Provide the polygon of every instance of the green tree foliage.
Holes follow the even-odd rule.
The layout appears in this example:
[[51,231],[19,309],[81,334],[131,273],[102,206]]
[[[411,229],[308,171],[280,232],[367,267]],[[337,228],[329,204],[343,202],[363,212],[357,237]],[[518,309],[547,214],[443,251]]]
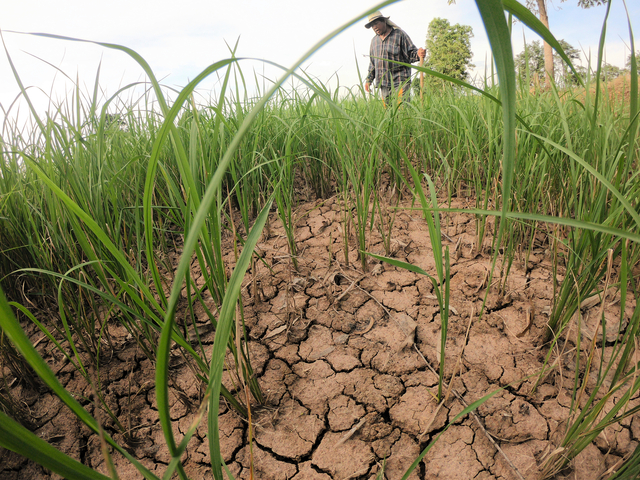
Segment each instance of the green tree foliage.
[[[545,77],[545,55],[543,46],[541,42],[537,40],[527,44],[524,51],[515,57],[516,68],[522,81],[529,79],[529,86],[540,85]],[[571,83],[575,83],[575,77],[566,64],[559,55],[553,55],[555,81],[558,85],[563,86]],[[572,61],[579,58],[579,50],[564,40],[558,40],[566,54]],[[581,69],[576,67],[579,71]]]
[[[597,5],[601,5],[605,4],[607,0],[578,0],[577,5],[583,8],[589,8]],[[561,0],[563,2],[567,0]]]
[[[515,63],[517,71],[521,81],[526,82],[527,77],[529,79],[528,86],[538,86],[542,84],[545,73],[545,64],[544,49],[541,41],[533,41],[527,44],[524,51],[515,57]],[[554,81],[558,86],[563,87],[573,84],[578,84],[576,77],[559,55],[554,54],[553,59],[555,76]],[[625,70],[608,63],[603,63],[601,71],[601,80],[606,81],[612,80],[625,73]],[[579,50],[564,40],[559,40],[560,44],[567,55],[572,61],[579,59]],[[578,65],[573,64],[583,79],[586,79],[587,69]],[[630,56],[626,62],[630,65]]]
[[471,26],[457,24],[451,25],[448,20],[440,18],[434,18],[429,25],[426,41],[427,54],[424,65],[431,69],[461,80],[467,80],[469,76],[469,69],[475,66],[471,64],[472,52],[470,46],[470,40],[473,35]]
[[611,80],[616,78],[625,73],[625,70],[617,66],[606,63],[604,63],[602,67],[601,74],[601,79],[605,81]]
[[[544,25],[550,30],[549,21],[547,11],[547,0],[526,0],[525,3],[526,7],[536,14]],[[550,45],[544,42],[544,50],[545,70],[549,77],[555,78],[553,55],[552,49]],[[577,5],[582,8],[590,8],[595,6],[607,4],[609,0],[577,0]],[[448,0],[448,4],[455,4],[457,0]],[[568,0],[560,0],[561,4]]]
[[539,85],[544,75],[544,57],[543,48],[540,41],[533,41],[533,42],[526,44],[522,53],[518,54],[515,58],[515,64],[518,75],[521,81],[526,81],[527,77],[529,86]]

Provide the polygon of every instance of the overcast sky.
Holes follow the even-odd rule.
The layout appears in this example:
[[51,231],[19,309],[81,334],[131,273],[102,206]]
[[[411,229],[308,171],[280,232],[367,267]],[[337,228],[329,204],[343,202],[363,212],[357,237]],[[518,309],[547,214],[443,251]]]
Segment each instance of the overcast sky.
[[[112,95],[122,86],[145,78],[140,67],[125,54],[96,45],[44,38],[10,32],[41,32],[129,46],[146,59],[157,76],[167,86],[179,88],[212,63],[230,56],[227,44],[232,45],[239,39],[237,56],[267,59],[288,67],[326,34],[377,4],[368,0],[324,0],[312,2],[304,0],[152,0],[0,0],[0,25],[6,47],[25,86],[29,86],[32,97],[40,110],[46,108],[47,95],[56,99],[67,98],[72,85],[55,67],[79,82],[83,91],[91,92],[100,66],[100,85],[105,95]],[[453,24],[458,23],[473,26],[472,50],[477,73],[482,76],[490,53],[486,36],[474,0],[458,0],[456,5],[447,5],[447,0],[405,0],[383,8],[383,12],[408,33],[417,46],[423,46],[430,21],[436,17],[446,18]],[[350,87],[358,83],[358,70],[365,76],[369,44],[373,33],[360,21],[329,42],[305,64],[305,71],[335,88],[336,74],[341,86]],[[555,36],[595,56],[605,11],[603,6],[585,10],[576,7],[577,0],[555,1],[550,3],[550,27]],[[623,67],[629,52],[629,32],[622,0],[614,0],[607,32],[606,62]],[[20,92],[5,53],[0,51],[0,103],[6,111]],[[635,27],[640,29],[640,0],[628,0],[629,13]],[[246,62],[240,65],[245,75],[252,80],[255,72],[261,76],[264,67],[256,62]],[[517,23],[514,29],[514,51],[522,51],[523,26]],[[216,82],[213,78],[202,86],[203,96],[215,91]],[[537,38],[528,29],[525,33],[528,42]],[[266,75],[272,79],[276,72],[267,68]],[[13,106],[11,117],[15,116],[17,106]],[[26,113],[21,105],[21,118]]]

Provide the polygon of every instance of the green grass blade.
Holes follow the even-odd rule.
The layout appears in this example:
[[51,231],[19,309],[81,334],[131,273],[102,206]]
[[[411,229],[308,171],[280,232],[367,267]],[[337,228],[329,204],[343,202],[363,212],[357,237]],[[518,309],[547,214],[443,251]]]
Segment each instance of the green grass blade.
[[[174,121],[182,109],[184,103],[189,97],[198,84],[214,72],[232,63],[233,58],[213,63],[202,72],[181,91],[171,109],[167,109],[163,123],[153,145],[146,177],[143,197],[145,234],[147,254],[157,288],[161,291],[161,284],[160,275],[155,264],[152,260],[154,247],[153,242],[153,214],[152,203],[155,179],[161,150],[170,134],[175,146],[182,143],[176,143],[176,129]],[[197,210],[200,204],[200,200],[197,194],[198,190],[193,179],[193,175],[185,173],[188,168],[188,159],[182,148],[178,156],[178,161],[182,173],[181,177],[186,183],[185,187],[190,194],[189,199]],[[210,245],[211,241],[205,240],[205,244]],[[191,212],[186,212],[187,216]]]
[[595,133],[597,122],[599,100],[601,95],[600,87],[602,66],[604,59],[604,51],[608,18],[611,10],[612,1],[607,1],[607,8],[601,31],[598,50],[598,56],[596,74],[596,82],[595,93],[594,108],[591,117],[591,125],[592,135]]
[[24,153],[23,158],[28,165],[38,176],[56,195],[69,209],[70,211],[83,221],[115,258],[120,266],[128,275],[129,281],[136,285],[143,293],[145,297],[159,312],[163,310],[155,300],[153,295],[146,285],[140,278],[135,270],[129,263],[120,249],[115,245],[92,217],[87,213],[47,176],[34,160]]
[[[269,99],[289,76],[302,65],[304,61],[327,42],[334,37],[369,13],[395,1],[388,0],[367,11],[360,16],[333,31],[318,42],[289,69],[285,73],[283,77],[259,100],[251,111],[244,118],[242,124],[234,136],[209,183],[192,222],[192,228],[185,240],[182,255],[175,273],[175,280],[171,290],[158,350],[158,362],[156,372],[158,408],[163,430],[172,454],[176,451],[171,424],[168,401],[168,381],[167,376],[170,345],[170,332],[173,328],[174,321],[173,317],[179,297],[182,281],[190,267],[191,255],[194,250],[202,228],[231,161],[249,127],[264,107]],[[217,480],[221,479],[222,475],[219,463],[213,461],[214,475]],[[219,401],[219,385],[217,395],[213,394],[210,401],[217,405]],[[220,363],[216,363],[216,368],[222,368]],[[217,418],[211,421],[217,422]]]
[[[31,367],[45,383],[71,410],[76,416],[96,434],[100,434],[100,429],[98,423],[60,383],[44,360],[35,349],[15,318],[1,288],[0,289],[0,327],[9,338]],[[157,478],[125,450],[114,441],[108,435],[104,434],[107,441],[130,461],[143,475],[148,480],[157,480]]]
[[[556,217],[556,216],[524,212],[513,212],[507,212],[506,217],[510,219],[523,220],[553,224],[604,233],[617,237],[628,239],[636,243],[640,243],[640,234],[632,231],[587,221],[564,217]],[[477,215],[501,216],[501,211],[485,209],[464,209],[453,208],[439,210],[454,213],[465,213]]]
[[636,224],[636,227],[640,227],[640,216],[635,209],[627,199],[625,195],[620,192],[617,188],[590,164],[572,151],[542,136],[533,133],[531,134],[539,138],[546,143],[561,151],[578,163],[604,186],[618,199],[625,209],[633,219]]
[[407,270],[412,272],[431,277],[431,275],[427,272],[421,268],[415,265],[392,258],[382,256],[368,252],[366,254],[378,260],[383,261],[393,266]]
[[66,479],[73,480],[110,480],[108,477],[84,465],[58,450],[12,419],[0,409],[0,446],[30,459]]
[[629,113],[631,121],[628,138],[628,144],[627,165],[632,165],[638,156],[638,150],[636,147],[636,138],[638,134],[638,126],[640,122],[638,116],[639,111],[638,98],[638,67],[635,53],[635,48],[634,37],[631,22],[625,0],[623,1],[627,15],[627,19],[629,28],[630,46],[631,55],[630,58],[630,94]]
[[3,47],[15,79],[25,100],[26,100],[33,117],[38,125],[41,131],[45,133],[45,127],[38,115],[25,88],[15,67],[12,60],[5,43],[4,38],[0,30],[0,38],[2,39]]
[[501,95],[503,111],[503,150],[502,173],[502,206],[501,215],[502,219],[495,244],[499,245],[506,226],[506,215],[510,208],[511,195],[515,166],[515,130],[516,108],[516,89],[515,68],[509,28],[505,16],[502,2],[498,0],[475,0],[479,10],[490,42],[499,80],[499,90]]
[[402,480],[407,480],[422,460],[439,439],[448,429],[452,425],[459,419],[472,412],[505,388],[505,387],[496,390],[488,394],[471,404],[459,413],[426,447],[409,467],[402,477]]
[[227,292],[220,310],[220,314],[212,353],[210,375],[210,388],[212,392],[209,402],[209,414],[208,418],[209,428],[210,456],[211,454],[213,473],[216,478],[222,478],[219,434],[218,423],[218,416],[221,384],[224,367],[224,359],[228,342],[232,327],[235,323],[235,313],[237,300],[244,275],[250,264],[254,249],[261,236],[263,228],[268,217],[273,198],[271,198],[260,213],[251,230],[229,281]]

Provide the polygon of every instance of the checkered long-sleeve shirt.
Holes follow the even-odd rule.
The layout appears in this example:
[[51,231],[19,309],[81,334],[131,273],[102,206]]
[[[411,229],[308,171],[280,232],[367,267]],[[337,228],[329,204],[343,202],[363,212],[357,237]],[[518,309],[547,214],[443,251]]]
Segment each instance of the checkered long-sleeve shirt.
[[386,60],[399,61],[405,63],[413,63],[419,60],[416,47],[406,32],[399,28],[394,28],[383,41],[377,34],[371,41],[370,54],[370,63],[366,80],[367,84],[375,82],[375,87],[396,88],[409,79],[411,75],[411,68],[391,63]]

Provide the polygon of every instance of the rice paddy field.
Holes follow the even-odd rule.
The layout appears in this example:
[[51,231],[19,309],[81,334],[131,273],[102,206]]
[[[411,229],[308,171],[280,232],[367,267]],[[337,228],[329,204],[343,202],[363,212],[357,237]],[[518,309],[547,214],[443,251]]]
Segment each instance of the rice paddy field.
[[[128,48],[106,44],[137,59],[151,86],[143,101],[128,103],[117,95],[102,103],[76,94],[25,129],[5,121],[0,137],[0,477],[4,479],[383,479],[634,479],[640,475],[640,375],[638,287],[640,227],[638,167],[638,76],[635,61],[628,76],[612,85],[599,81],[603,44],[592,75],[574,88],[531,91],[527,80],[515,77],[508,22],[515,16],[559,48],[552,36],[529,11],[513,0],[475,0],[491,42],[497,78],[478,87],[452,80],[414,92],[412,102],[386,106],[378,99],[365,97],[360,86],[333,92],[296,70],[304,58],[270,89],[252,97],[242,80],[242,63],[232,56],[210,66],[170,100],[145,61]],[[193,93],[199,82],[211,74],[223,77],[220,95],[207,105],[196,105]],[[282,87],[287,75],[295,75],[304,87],[294,90]],[[355,19],[310,49],[309,55],[335,35],[360,19]]]

